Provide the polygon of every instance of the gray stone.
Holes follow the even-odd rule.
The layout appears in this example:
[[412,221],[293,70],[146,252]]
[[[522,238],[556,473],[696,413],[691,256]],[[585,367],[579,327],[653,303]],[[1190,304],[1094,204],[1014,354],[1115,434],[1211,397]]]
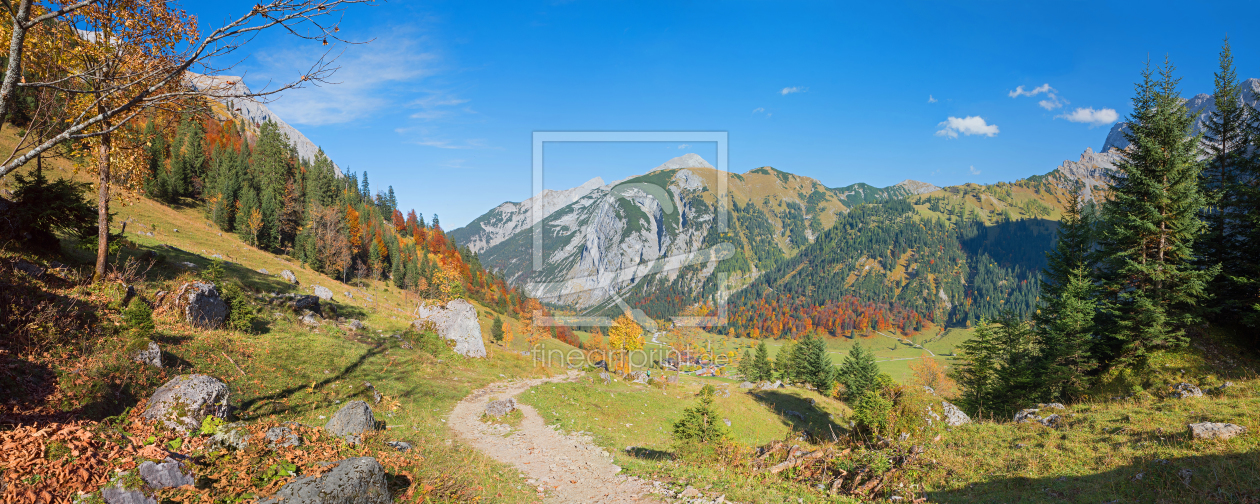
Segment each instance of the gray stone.
[[455,352],[463,356],[480,358],[487,356],[475,307],[467,301],[462,299],[456,299],[448,302],[445,307],[434,305],[422,304],[416,311],[417,320],[412,323],[419,329],[423,329],[426,324],[431,324],[442,338],[455,341]]
[[314,295],[325,301],[332,299],[333,295],[332,291],[325,287],[319,285],[313,286],[313,291]]
[[158,368],[162,368],[161,357],[161,351],[158,345],[154,342],[150,341],[147,346],[146,349],[139,352],[133,357],[133,361],[138,363],[147,364]]
[[403,441],[387,441],[386,444],[402,452],[407,452],[413,448],[411,444]]
[[213,283],[201,282],[185,283],[179,290],[176,299],[183,307],[186,321],[196,327],[204,329],[215,329],[221,326],[226,319],[229,309],[226,303],[221,298]]
[[245,428],[245,424],[240,422],[236,422],[230,424],[222,425],[218,427],[208,443],[212,446],[222,448],[229,448],[235,450],[243,450],[248,447],[249,441],[249,433]]
[[606,372],[601,372],[599,375],[602,380],[603,380],[604,384],[610,384],[611,382],[611,376]]
[[306,312],[300,319],[301,322],[306,325],[312,327],[319,327],[320,323],[319,319],[311,312]]
[[944,411],[946,424],[952,426],[959,426],[973,422],[967,414],[948,401],[941,401],[941,404]]
[[1203,395],[1202,391],[1195,385],[1183,382],[1172,386],[1172,391],[1169,396],[1173,398],[1183,399],[1193,397],[1202,397]]
[[265,268],[261,268],[257,270],[260,274],[267,275],[269,274],[267,270]]
[[1065,426],[1065,420],[1061,415],[1057,414],[1051,414],[1037,421],[1045,426],[1053,428],[1059,428]]
[[336,463],[336,467],[317,478],[299,477],[284,486],[272,497],[260,500],[260,504],[389,504],[392,500],[388,490],[384,469],[374,457],[358,457],[343,460]]
[[935,391],[932,387],[925,385],[923,387],[926,393],[933,395],[935,395]]
[[1055,409],[1064,410],[1067,408],[1063,404],[1059,403],[1039,403],[1038,406],[1039,409]]
[[777,389],[782,387],[782,381],[777,381],[772,383],[768,382],[763,382],[758,385],[758,390],[768,390]]
[[289,305],[295,312],[310,311],[318,314],[322,313],[318,297],[311,295],[298,295],[293,297],[293,298]]
[[786,413],[788,416],[797,418],[803,421],[805,420],[805,416],[799,412],[792,410],[787,410]]
[[195,484],[191,472],[184,472],[179,461],[169,458],[161,463],[155,463],[151,461],[146,461],[139,466],[139,472],[142,479],[149,488],[154,490]]
[[637,371],[630,374],[633,376],[633,383],[646,384],[648,381],[648,376],[646,372],[641,371]]
[[144,416],[148,420],[162,423],[168,427],[183,432],[199,429],[204,418],[208,416],[226,418],[228,414],[230,393],[228,386],[218,379],[203,374],[192,374],[173,378],[161,387],[150,397]]
[[371,408],[365,401],[356,400],[348,403],[330,418],[324,427],[330,433],[353,443],[357,443],[359,439],[358,435],[375,429],[375,420]]
[[698,490],[691,486],[687,486],[679,495],[679,497],[686,498],[694,498],[702,496],[702,493]]
[[751,389],[756,387],[756,384],[746,381],[745,382],[740,383],[739,388],[744,389]]
[[102,500],[107,504],[156,504],[156,499],[147,496],[138,489],[124,489],[118,486],[112,486],[101,489],[101,494]]
[[1229,423],[1202,422],[1187,425],[1193,439],[1230,439],[1246,432],[1245,427]]
[[1040,409],[1034,408],[1029,408],[1015,412],[1013,420],[1017,423],[1022,423],[1041,420],[1041,417],[1038,413]]
[[265,439],[269,441],[272,448],[279,447],[294,447],[302,445],[301,437],[291,429],[285,426],[277,426],[269,429],[265,434]]
[[43,276],[46,271],[44,267],[38,265],[25,260],[26,259],[19,259],[14,263],[14,267],[32,277],[39,278]]
[[279,275],[280,277],[290,283],[295,284],[299,283],[296,277],[292,271],[286,269],[281,271]]
[[498,418],[508,414],[515,410],[516,404],[514,398],[509,398],[503,400],[493,401],[489,402],[485,408],[485,415]]
[[363,330],[365,326],[362,322],[356,319],[347,319],[346,322],[346,326],[352,330],[357,331]]
[[671,384],[677,384],[679,379],[678,375],[669,375],[667,378],[667,382]]

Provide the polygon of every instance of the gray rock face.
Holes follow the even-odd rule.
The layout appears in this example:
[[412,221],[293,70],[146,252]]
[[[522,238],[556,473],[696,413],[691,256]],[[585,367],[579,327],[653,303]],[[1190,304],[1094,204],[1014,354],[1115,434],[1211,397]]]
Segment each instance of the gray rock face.
[[133,361],[149,365],[160,368],[162,367],[161,358],[161,352],[159,346],[154,342],[150,341],[146,349],[139,352],[133,357]]
[[317,478],[299,477],[283,487],[272,497],[260,500],[261,504],[389,504],[392,500],[388,490],[384,469],[375,458],[368,457],[358,457],[338,461],[336,467]]
[[313,286],[313,291],[314,295],[321,299],[326,301],[332,299],[333,295],[332,291],[325,287],[319,285]]
[[364,324],[360,321],[356,319],[348,319],[345,323],[348,328],[355,331],[359,331],[364,329]]
[[599,375],[602,380],[603,380],[604,384],[610,384],[612,380],[610,375],[606,372],[601,372]]
[[745,382],[740,383],[739,388],[744,389],[751,389],[756,387],[756,384],[746,381]]
[[195,484],[191,473],[183,470],[179,462],[168,457],[163,463],[155,463],[151,461],[146,461],[140,465],[139,472],[142,479],[148,487],[155,490],[165,488]]
[[289,427],[281,426],[277,426],[269,429],[265,434],[265,439],[269,441],[272,448],[279,447],[295,447],[302,445],[301,437],[296,433],[292,431]]
[[230,393],[228,386],[223,382],[207,375],[193,374],[173,378],[157,390],[150,398],[144,416],[148,420],[161,423],[170,428],[184,432],[199,429],[204,418],[208,416],[226,418],[228,414]]
[[310,327],[317,327],[321,324],[319,320],[312,312],[307,312],[299,319],[303,324]]
[[297,284],[299,283],[296,277],[292,271],[286,269],[280,272],[279,276],[286,281],[293,284]]
[[213,283],[201,282],[193,282],[182,285],[177,294],[177,300],[183,307],[186,321],[193,326],[204,329],[216,329],[222,325],[228,313],[228,306],[221,298]]
[[485,409],[485,415],[497,418],[501,417],[510,413],[515,409],[516,404],[514,398],[509,398],[504,400],[492,401],[488,403]]
[[[1197,134],[1204,131],[1206,126],[1210,120],[1211,115],[1217,111],[1214,98],[1211,94],[1198,94],[1185,102],[1188,111],[1194,118],[1191,134]],[[1238,102],[1255,107],[1260,106],[1260,79],[1252,78],[1239,82],[1241,91]],[[1124,149],[1130,144],[1124,134],[1128,129],[1128,124],[1124,122],[1118,122],[1111,127],[1103,147],[1104,151],[1113,148]]]
[[1172,386],[1170,397],[1174,398],[1183,399],[1193,397],[1203,397],[1203,392],[1195,385],[1183,382]]
[[646,384],[648,383],[648,376],[646,372],[640,371],[635,372],[631,373],[633,383]]
[[967,414],[948,401],[940,401],[945,415],[945,421],[947,425],[954,426],[959,426],[973,422]]
[[356,400],[348,403],[329,419],[324,428],[331,434],[355,443],[359,441],[358,435],[375,429],[375,420],[371,408],[365,401]]
[[781,381],[777,381],[773,383],[768,382],[763,382],[759,384],[757,388],[760,390],[771,390],[780,388],[784,385]]
[[1230,439],[1246,432],[1245,427],[1229,423],[1202,422],[1202,423],[1187,424],[1193,439]]
[[464,356],[480,358],[487,356],[475,307],[467,301],[459,299],[449,301],[445,307],[423,304],[417,310],[416,315],[418,320],[412,324],[421,327],[426,323],[432,324],[442,338],[455,341],[455,352]]

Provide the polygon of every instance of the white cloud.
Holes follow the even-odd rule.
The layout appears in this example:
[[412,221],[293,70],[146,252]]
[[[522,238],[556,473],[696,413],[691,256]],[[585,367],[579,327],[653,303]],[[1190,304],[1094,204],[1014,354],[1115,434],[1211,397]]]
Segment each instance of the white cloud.
[[755,114],[761,112],[765,112],[765,109],[761,107],[757,107],[759,108],[756,108],[751,112]]
[[973,165],[969,167],[969,172],[974,175],[978,175],[981,174],[981,171],[976,169]]
[[1008,95],[1012,98],[1020,96],[1027,96],[1031,97],[1043,93],[1055,93],[1056,91],[1047,83],[1030,90],[1025,90],[1023,86],[1018,86],[1016,90],[1008,92]]
[[1118,120],[1118,113],[1113,109],[1105,108],[1097,110],[1091,108],[1078,108],[1071,112],[1056,116],[1056,118],[1063,118],[1071,122],[1090,124],[1093,127],[1105,125],[1113,123]]
[[404,127],[393,130],[398,134],[407,137],[406,143],[428,147],[462,150],[469,149],[489,149],[494,148],[489,145],[486,139],[482,138],[467,139],[462,141],[456,141],[433,135],[429,128],[419,127]]
[[937,125],[943,128],[934,133],[937,136],[944,136],[950,138],[957,138],[959,133],[970,136],[973,135],[982,135],[991,137],[999,133],[999,128],[995,125],[987,124],[985,120],[978,116],[970,116],[963,118],[951,117]]
[[690,145],[688,144],[681,144],[676,148],[681,149],[685,149],[690,147]]
[[[423,51],[421,39],[413,34],[411,29],[401,28],[377,37],[369,44],[348,46],[345,51],[334,63],[339,69],[330,80],[335,83],[288,91],[268,106],[287,122],[306,125],[318,125],[344,123],[370,117],[376,112],[396,104],[392,98],[403,93],[402,86],[436,74],[439,58],[435,53]],[[264,66],[247,80],[258,82],[287,82],[308,69],[313,61],[312,53],[303,47],[277,51],[259,53],[257,58]]]
[[[409,116],[412,118],[426,120],[434,120],[450,116],[457,112],[454,108],[469,102],[470,100],[458,98],[452,95],[441,93],[433,93],[431,95],[415,100],[408,104],[409,107],[419,108],[421,110]],[[462,112],[475,113],[470,107],[462,107]]]
[[804,87],[786,87],[781,90],[781,95],[786,95],[794,93],[802,93],[808,91],[808,88]]
[[1067,101],[1052,94],[1045,99],[1038,102],[1038,105],[1047,110],[1053,110],[1062,107]]
[[928,103],[935,103],[938,101],[931,95],[929,95],[929,98]]

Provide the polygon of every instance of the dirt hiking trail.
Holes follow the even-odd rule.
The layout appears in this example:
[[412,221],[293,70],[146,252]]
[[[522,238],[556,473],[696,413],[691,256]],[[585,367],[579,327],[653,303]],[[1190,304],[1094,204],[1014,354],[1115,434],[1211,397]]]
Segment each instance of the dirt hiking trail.
[[652,494],[653,482],[619,474],[620,468],[612,463],[611,455],[593,443],[589,436],[564,434],[547,425],[535,409],[527,405],[517,404],[524,416],[518,428],[487,424],[480,420],[488,401],[511,398],[532,387],[547,383],[574,381],[583,375],[577,371],[548,378],[499,382],[473,392],[456,405],[447,422],[460,438],[497,461],[511,464],[524,475],[523,482],[535,488],[546,503],[661,503],[659,497]]

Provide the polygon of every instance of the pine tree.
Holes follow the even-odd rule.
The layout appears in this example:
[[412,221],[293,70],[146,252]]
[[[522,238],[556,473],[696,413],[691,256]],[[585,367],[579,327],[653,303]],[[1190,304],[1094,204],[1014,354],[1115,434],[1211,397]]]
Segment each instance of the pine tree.
[[954,368],[951,376],[958,384],[961,390],[958,402],[974,414],[988,411],[991,407],[991,400],[997,385],[997,362],[996,355],[998,351],[995,328],[986,320],[981,320],[976,326],[972,338],[963,342],[959,347],[960,353],[954,359]]
[[1101,236],[1103,284],[1107,327],[1102,332],[1112,338],[1111,350],[1120,363],[1144,368],[1149,352],[1162,348],[1176,347],[1185,344],[1185,328],[1196,320],[1193,309],[1206,295],[1205,286],[1220,267],[1205,270],[1192,267],[1194,241],[1202,234],[1203,223],[1197,218],[1204,204],[1198,185],[1200,166],[1197,160],[1199,137],[1190,135],[1193,121],[1179,95],[1173,65],[1167,60],[1156,83],[1148,64],[1136,94],[1126,136],[1131,143],[1112,176],[1112,199],[1103,208],[1103,230]]
[[845,387],[844,398],[849,401],[854,401],[860,398],[869,390],[875,387],[880,372],[875,360],[874,354],[859,343],[855,343],[846,356],[837,372],[838,381]]
[[1203,236],[1195,242],[1200,267],[1205,269],[1217,265],[1221,265],[1221,273],[1211,280],[1208,291],[1214,294],[1217,300],[1204,310],[1217,313],[1217,318],[1224,320],[1235,319],[1240,312],[1246,311],[1249,301],[1244,285],[1238,279],[1246,276],[1247,266],[1244,262],[1243,213],[1241,176],[1245,168],[1247,146],[1249,142],[1247,127],[1247,107],[1241,100],[1242,89],[1235,70],[1229,41],[1226,37],[1222,47],[1219,60],[1220,68],[1215,74],[1214,109],[1204,127],[1203,145],[1207,159],[1200,177],[1199,183],[1206,205],[1202,214],[1206,227]]
[[752,381],[755,377],[755,369],[753,360],[748,350],[746,348],[739,362],[738,367],[738,371],[743,377],[745,381]]

